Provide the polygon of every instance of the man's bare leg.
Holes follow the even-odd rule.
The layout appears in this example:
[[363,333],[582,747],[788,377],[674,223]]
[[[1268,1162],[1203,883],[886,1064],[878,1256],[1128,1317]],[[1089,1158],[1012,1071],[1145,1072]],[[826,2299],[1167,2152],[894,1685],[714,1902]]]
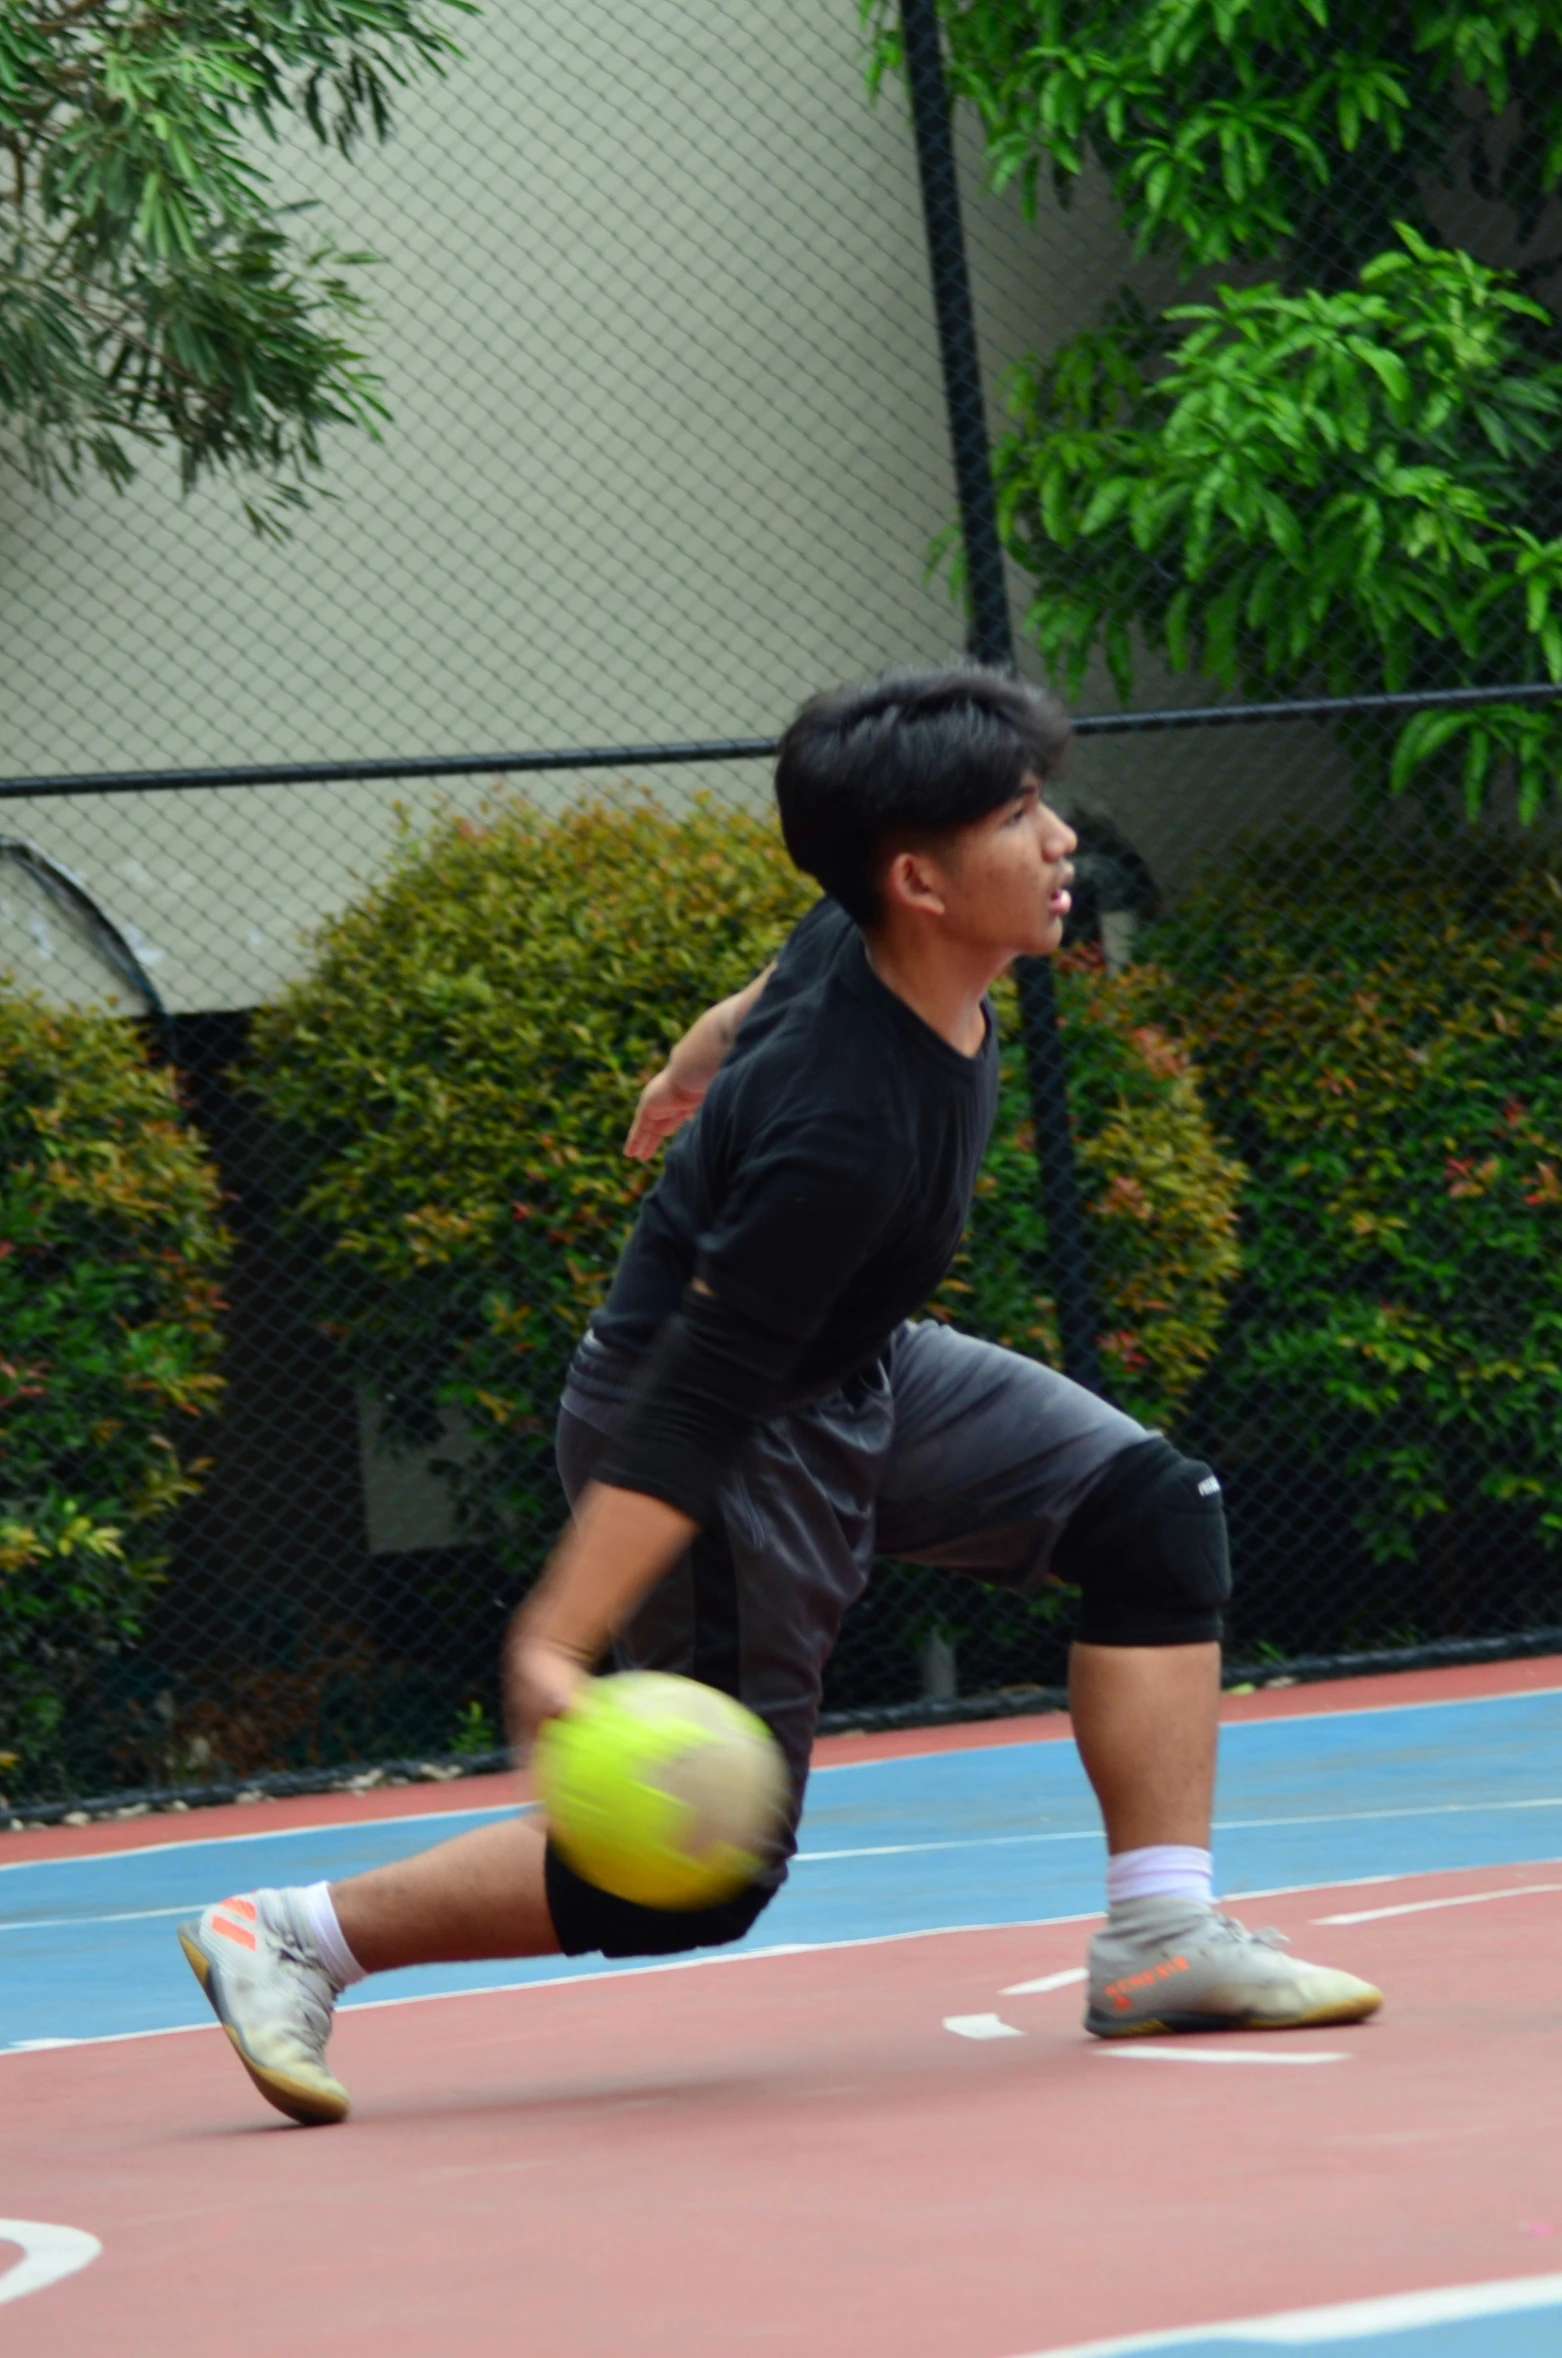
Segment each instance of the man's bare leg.
[[1218,1730],[1221,1649],[1217,1643],[1170,1647],[1121,1647],[1075,1644],[1070,1659],[1070,1701],[1079,1753],[1102,1811],[1110,1851],[1114,1854],[1156,1845],[1209,1846]]
[[[1113,1860],[1172,1874],[1128,1897],[1111,1895],[1107,1921],[1092,1940],[1086,2026],[1104,2038],[1168,2031],[1301,2028],[1362,2020],[1381,2004],[1380,1992],[1354,1975],[1291,1958],[1264,1933],[1251,1934],[1210,1904],[1207,1878],[1218,1720],[1220,1648],[1214,1643],[1155,1649],[1076,1644],[1070,1665],[1070,1693],[1079,1752],[1100,1804]],[[1204,1898],[1171,1877],[1189,1873],[1200,1858]]]
[[508,1819],[463,1835],[421,1853],[333,1885],[330,1892],[342,1934],[355,1959],[367,1973],[423,1963],[521,1957],[558,1953],[559,1943],[548,1909],[544,1881],[545,1832],[538,1818]]
[[[1071,1698],[1080,1753],[1100,1803],[1113,1853],[1158,1844],[1208,1845],[1216,1748],[1220,1649],[1211,1644],[1168,1648],[1074,1647],[1071,1664]],[[415,1964],[557,1953],[558,1941],[547,1907],[543,1873],[544,1835],[537,1818],[508,1819],[332,1886],[331,1896],[346,1945],[367,1973]]]
[[545,1833],[538,1818],[516,1816],[436,1846],[421,1854],[329,1887],[262,1889],[213,1904],[179,1927],[180,1944],[252,2080],[269,2102],[298,2122],[320,2124],[344,2119],[350,2099],[325,2060],[335,2001],[362,1974],[410,1964],[555,1954],[560,1948],[545,1896]]

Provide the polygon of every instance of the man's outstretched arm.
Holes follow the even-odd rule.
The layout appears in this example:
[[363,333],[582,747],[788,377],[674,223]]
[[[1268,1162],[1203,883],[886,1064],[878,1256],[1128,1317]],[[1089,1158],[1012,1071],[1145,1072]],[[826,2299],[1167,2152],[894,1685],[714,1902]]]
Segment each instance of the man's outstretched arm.
[[741,1024],[760,997],[774,969],[773,963],[742,990],[708,1008],[674,1046],[664,1066],[643,1089],[625,1144],[625,1153],[636,1159],[648,1159],[698,1109],[713,1077],[733,1042]]
[[555,1549],[544,1577],[512,1621],[505,1662],[506,1715],[511,1742],[519,1752],[529,1747],[543,1721],[564,1712],[578,1686],[642,1598],[691,1543],[700,1526],[695,1519],[657,1497],[596,1482],[590,1486]]
[[[593,1483],[555,1549],[543,1579],[512,1622],[504,1670],[510,1738],[519,1750],[529,1746],[543,1721],[565,1710],[574,1691],[653,1585],[676,1562],[701,1526],[701,1519],[663,1498],[624,1485]],[[643,1089],[624,1148],[627,1154],[645,1160],[696,1111],[743,1021],[759,999],[775,968],[771,964],[743,989],[708,1008],[676,1043],[665,1065]]]
[[644,1596],[718,1512],[721,1481],[752,1427],[780,1403],[799,1342],[731,1310],[697,1277],[676,1314],[665,1323],[643,1368],[623,1427],[555,1550],[543,1579],[513,1621],[506,1666],[507,1712],[512,1740],[520,1748],[530,1744],[543,1720],[566,1709],[576,1687],[628,1621]]

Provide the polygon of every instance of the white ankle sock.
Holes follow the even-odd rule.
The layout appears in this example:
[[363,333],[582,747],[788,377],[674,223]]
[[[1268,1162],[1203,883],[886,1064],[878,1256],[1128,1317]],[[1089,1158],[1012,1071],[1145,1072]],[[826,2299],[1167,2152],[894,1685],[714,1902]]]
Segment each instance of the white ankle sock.
[[342,1932],[331,1896],[329,1883],[323,1881],[301,1889],[299,1895],[308,1926],[322,1960],[339,1988],[346,1988],[366,1978],[366,1972],[353,1955]]
[[1176,1897],[1208,1905],[1212,1899],[1212,1854],[1208,1849],[1178,1845],[1155,1845],[1123,1852],[1108,1858],[1106,1889],[1108,1908],[1120,1902],[1149,1897]]

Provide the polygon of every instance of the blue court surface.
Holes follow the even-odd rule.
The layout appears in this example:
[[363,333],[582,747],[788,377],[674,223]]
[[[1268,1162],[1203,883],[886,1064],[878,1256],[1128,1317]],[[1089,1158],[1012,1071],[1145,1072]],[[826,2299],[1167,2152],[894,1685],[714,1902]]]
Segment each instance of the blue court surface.
[[[1515,1867],[1520,1890],[1550,1889],[1562,1854],[1562,1689],[1245,1721],[1223,1731],[1216,1843],[1219,1888],[1230,1898],[1392,1882],[1391,1893],[1363,1890],[1360,1905],[1416,1919],[1416,1875]],[[919,1934],[1052,1923],[1098,1910],[1104,1854],[1094,1806],[1072,1744],[1054,1739],[854,1762],[816,1771],[791,1881],[743,1946],[754,1954],[850,1949]],[[196,1834],[130,1851],[0,1864],[0,2055],[175,2031],[211,2020],[172,1934],[177,1918],[230,1891],[341,1876],[415,1852],[497,1814],[455,1807],[448,1812],[204,1838]],[[1562,2276],[1537,2274],[1124,2340],[1035,2348],[1032,2358],[1225,2358],[1310,2346],[1362,2358],[1562,2358]],[[346,1999],[348,2008],[614,1974],[684,1970],[549,1960],[427,1968],[379,1977]],[[1537,2177],[1562,2184],[1562,2167],[1551,2154],[1534,2156]],[[1249,2075],[1194,2072],[1171,2081],[1227,2082]]]
[[1562,2276],[1552,2276],[1342,2305],[1165,2336],[1139,2336],[1032,2354],[1034,2358],[1269,2358],[1282,2349],[1325,2348],[1336,2358],[1487,2358],[1557,2358],[1562,2348]]
[[[1226,1896],[1536,1860],[1562,1854],[1562,1691],[1234,1724],[1223,1731],[1216,1842],[1218,1882]],[[838,1765],[815,1772],[791,1880],[743,1945],[753,1950],[833,1944],[956,1927],[1017,1924],[1089,1913],[1099,1907],[1104,1854],[1093,1800],[1071,1743],[1050,1741]],[[210,2019],[171,1933],[176,1919],[233,1890],[342,1877],[415,1852],[498,1813],[453,1812],[213,1840],[0,1867],[0,2048],[170,2029]],[[600,1960],[549,1960],[416,1968],[379,1977],[346,2005],[611,1972]]]

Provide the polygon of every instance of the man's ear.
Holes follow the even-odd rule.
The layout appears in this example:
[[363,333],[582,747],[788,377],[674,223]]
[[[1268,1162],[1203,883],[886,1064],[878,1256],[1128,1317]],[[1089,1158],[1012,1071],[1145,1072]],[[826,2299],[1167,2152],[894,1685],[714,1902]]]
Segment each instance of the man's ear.
[[882,875],[881,899],[886,908],[901,907],[925,916],[942,916],[946,911],[942,877],[936,862],[926,852],[902,847],[890,855]]

